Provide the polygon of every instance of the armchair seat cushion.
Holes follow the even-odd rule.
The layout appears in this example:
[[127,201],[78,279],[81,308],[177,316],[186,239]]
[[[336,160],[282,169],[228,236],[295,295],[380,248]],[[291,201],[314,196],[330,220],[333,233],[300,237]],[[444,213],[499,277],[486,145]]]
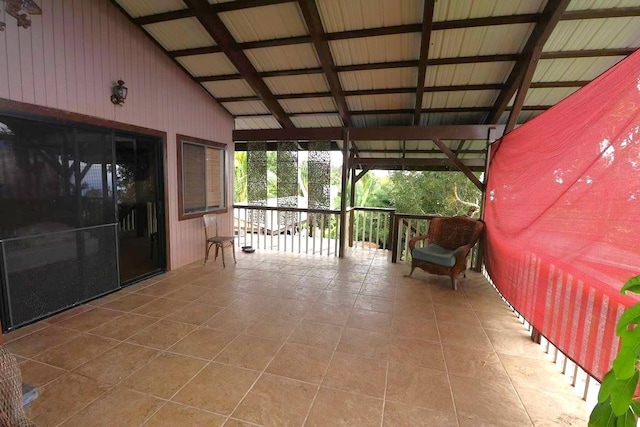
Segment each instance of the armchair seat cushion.
[[450,250],[433,243],[431,243],[424,247],[413,249],[412,254],[413,258],[448,267],[452,267],[456,264],[455,250]]

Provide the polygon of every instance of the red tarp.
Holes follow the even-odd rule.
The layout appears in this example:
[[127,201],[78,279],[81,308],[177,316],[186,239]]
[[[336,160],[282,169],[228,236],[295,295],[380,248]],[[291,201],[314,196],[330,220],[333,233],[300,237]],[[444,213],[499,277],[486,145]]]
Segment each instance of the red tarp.
[[489,168],[485,205],[487,270],[498,288],[509,302],[537,329],[564,353],[600,381],[617,353],[618,341],[615,336],[615,324],[625,307],[639,299],[620,295],[619,290],[626,280],[640,273],[640,50],[635,53],[559,104],[510,133],[492,148],[494,155]]

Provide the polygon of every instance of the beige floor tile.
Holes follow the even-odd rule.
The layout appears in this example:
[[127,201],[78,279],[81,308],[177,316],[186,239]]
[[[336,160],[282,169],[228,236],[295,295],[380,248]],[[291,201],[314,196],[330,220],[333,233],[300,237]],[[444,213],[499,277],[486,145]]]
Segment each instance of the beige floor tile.
[[346,278],[336,276],[329,284],[325,289],[328,291],[344,292],[349,293],[358,293],[363,285],[361,280],[350,281]]
[[197,325],[201,325],[208,321],[211,318],[221,312],[225,308],[213,305],[194,302],[176,311],[166,318],[170,320]]
[[340,426],[351,427],[355,426],[364,427],[379,427],[381,424],[383,400],[326,388],[320,388],[319,392],[314,402],[305,425],[311,427],[336,427]]
[[418,317],[394,316],[391,329],[392,335],[401,337],[419,339],[437,342],[441,341],[436,321],[433,319],[426,319]]
[[369,295],[364,295],[362,294],[357,297],[356,302],[354,306],[355,309],[368,310],[377,312],[388,313],[393,313],[394,302],[393,299]]
[[135,293],[131,293],[123,296],[122,297],[109,302],[103,305],[100,305],[101,308],[104,308],[121,311],[128,312],[135,310],[137,308],[153,301],[157,298],[153,296],[139,294]]
[[351,328],[345,328],[336,349],[337,351],[367,358],[377,359],[387,361],[389,354],[390,335],[374,332]]
[[26,383],[36,387],[42,387],[59,377],[65,374],[65,370],[52,366],[33,361],[27,360],[20,365],[20,369],[23,383]]
[[366,359],[355,356],[349,354],[336,352],[329,366],[322,384],[323,386],[338,389],[349,392],[366,395],[378,398],[384,398],[387,366],[386,362],[370,359]]
[[136,293],[156,297],[160,297],[165,296],[170,293],[174,292],[179,289],[185,285],[170,282],[166,280],[145,287],[136,291]]
[[391,402],[386,402],[384,412],[384,419],[383,426],[388,427],[458,427],[458,422],[454,411],[448,412],[438,412],[418,407]]
[[393,362],[423,367],[442,371],[446,371],[442,347],[439,342],[427,341],[401,337],[394,337],[391,342],[390,349],[390,355],[389,360]]
[[202,327],[200,327],[191,333],[168,349],[168,351],[194,357],[210,360],[217,356],[238,334],[237,333]]
[[128,426],[135,426],[140,425],[163,405],[163,401],[150,396],[138,393],[122,388],[115,388],[76,414],[63,424],[64,427],[69,427],[76,426],[80,427],[93,426],[97,427]]
[[560,374],[553,363],[546,359],[534,359],[526,357],[506,355],[499,353],[498,355],[514,385],[518,390],[525,389],[535,389],[539,391],[551,390],[557,394],[574,395],[574,389],[565,381],[564,376]]
[[175,403],[169,402],[164,406],[143,425],[146,427],[177,427],[181,426],[208,427],[219,427],[223,425],[225,421],[225,417]]
[[546,356],[539,346],[532,341],[530,335],[523,327],[518,331],[501,331],[490,329],[486,329],[486,334],[494,347],[496,352],[507,355],[518,356],[529,358],[534,358],[540,360],[546,360]]
[[486,335],[482,327],[464,326],[446,323],[438,324],[442,346],[447,346],[466,347],[471,349],[487,351],[492,351],[493,347]]
[[392,321],[393,315],[388,313],[384,313],[373,311],[356,309],[354,308],[350,315],[347,323],[347,327],[368,330],[387,334],[391,332],[392,328]]
[[233,310],[228,308],[206,321],[203,326],[219,329],[232,332],[241,333],[258,318],[261,317],[257,314],[252,312],[247,312],[239,310]]
[[80,332],[56,326],[50,326],[36,331],[30,334],[7,343],[5,347],[12,353],[24,357],[31,358],[45,350],[64,343],[78,336]]
[[308,310],[304,318],[307,320],[338,325],[344,325],[348,319],[351,309],[350,307],[338,307],[331,305],[318,303],[314,303]]
[[495,379],[501,379],[508,381],[507,374],[500,359],[495,352],[491,351],[475,350],[464,347],[450,346],[444,347],[445,359],[448,371],[455,375],[480,379],[491,381]]
[[364,284],[360,290],[360,295],[365,295],[378,297],[391,299],[395,297],[396,286],[392,284],[382,283],[369,283],[365,280]]
[[265,372],[281,376],[317,384],[321,382],[328,365],[331,359],[332,351],[314,347],[297,344],[286,343],[280,350],[267,368]]
[[170,299],[162,297],[155,300],[133,310],[133,313],[154,317],[161,318],[167,317],[176,311],[188,305],[188,302],[179,300]]
[[38,390],[39,396],[27,409],[26,414],[30,420],[38,426],[57,426],[66,419],[109,390],[110,386],[82,376],[70,373],[67,373],[42,388]]
[[340,326],[306,320],[302,320],[298,325],[293,333],[289,338],[290,342],[312,346],[328,350],[333,350],[340,338],[342,330]]
[[452,396],[448,378],[445,372],[414,366],[395,363],[390,363],[388,370],[386,400],[390,401],[432,410],[439,412],[451,412],[453,408]]
[[196,300],[197,302],[219,306],[223,307],[227,307],[236,301],[240,299],[247,294],[229,291],[219,291],[215,290],[204,295]]
[[35,323],[22,327],[18,329],[5,334],[3,334],[3,341],[5,345],[20,338],[22,338],[35,332],[41,330],[50,326],[50,324],[42,321]]
[[347,307],[351,308],[354,304],[357,297],[357,293],[350,293],[341,291],[337,291],[325,290],[321,294],[316,301],[317,303],[328,304],[337,306],[342,307]]
[[165,295],[166,298],[181,300],[189,302],[194,301],[206,295],[211,291],[205,288],[189,285],[187,285]]
[[74,372],[108,384],[116,384],[121,381],[146,364],[158,354],[156,350],[127,343],[122,343],[74,370]]
[[165,350],[183,338],[192,331],[196,329],[196,326],[167,320],[160,320],[160,321],[140,331],[140,332],[128,339],[129,342],[162,350]]
[[243,332],[245,334],[251,335],[283,341],[291,335],[297,324],[296,320],[283,319],[279,318],[271,319],[273,318],[263,318],[252,322]]
[[252,369],[262,371],[276,354],[282,344],[281,341],[278,341],[264,338],[245,335],[240,335],[232,341],[214,360],[217,362],[244,368]]
[[121,312],[99,308],[93,308],[68,319],[58,322],[56,326],[59,326],[84,332],[88,331],[106,323],[119,317],[124,313]]
[[453,391],[457,414],[461,425],[477,425],[480,421],[497,426],[528,426],[532,424],[513,386],[508,382],[493,381],[489,382],[482,380],[450,375],[451,386]]
[[[56,324],[62,321],[67,320],[79,314],[93,309],[93,306],[87,304],[83,304],[62,312],[52,317],[43,320],[40,322],[47,324]],[[125,294],[119,294],[120,297]]]
[[466,308],[441,304],[433,304],[436,316],[436,320],[440,323],[449,323],[458,325],[479,327],[482,326],[474,310]]
[[121,316],[91,330],[90,333],[94,335],[120,340],[125,340],[134,335],[141,330],[149,326],[158,321],[159,319],[130,313],[126,313]]
[[515,313],[508,310],[502,313],[482,311],[475,310],[476,314],[482,325],[485,329],[492,329],[501,331],[520,332],[523,330],[523,326],[517,319]]
[[586,402],[579,397],[574,395],[560,394],[545,390],[534,389],[523,387],[516,387],[525,408],[535,426],[587,426],[590,413]]
[[429,302],[424,302],[414,298],[406,299],[405,300],[396,298],[394,306],[394,315],[399,316],[405,316],[426,319],[435,319],[435,314],[433,304]]
[[35,359],[41,362],[68,370],[71,370],[98,356],[118,344],[118,341],[87,334],[83,334],[56,347],[51,348],[36,356]]
[[184,387],[172,400],[191,406],[225,415],[230,414],[259,376],[258,372],[212,362]]
[[225,422],[224,427],[255,427],[256,425],[257,424],[250,423],[235,419],[231,418],[230,418]]
[[160,398],[169,399],[205,366],[207,362],[200,360],[183,356],[166,353],[163,353],[125,380],[122,384],[125,387]]
[[264,374],[256,383],[232,415],[234,418],[251,422],[261,425],[277,427],[284,426],[301,426],[310,408],[318,387],[310,384],[296,381],[282,377]]

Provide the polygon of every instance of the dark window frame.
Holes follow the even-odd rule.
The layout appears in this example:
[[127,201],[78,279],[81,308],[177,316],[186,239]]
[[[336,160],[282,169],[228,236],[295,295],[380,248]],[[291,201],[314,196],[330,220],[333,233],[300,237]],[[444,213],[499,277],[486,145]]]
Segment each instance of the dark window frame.
[[[229,172],[227,144],[217,142],[178,134],[176,136],[177,162],[178,210],[179,221],[199,218],[206,214],[215,213],[224,213],[228,212],[228,192]],[[209,209],[205,206],[202,211],[185,213],[184,208],[184,195],[183,186],[184,180],[183,149],[184,143],[188,144],[197,145],[220,150],[222,154],[221,158],[222,162],[222,184],[221,182],[222,207],[218,208]]]

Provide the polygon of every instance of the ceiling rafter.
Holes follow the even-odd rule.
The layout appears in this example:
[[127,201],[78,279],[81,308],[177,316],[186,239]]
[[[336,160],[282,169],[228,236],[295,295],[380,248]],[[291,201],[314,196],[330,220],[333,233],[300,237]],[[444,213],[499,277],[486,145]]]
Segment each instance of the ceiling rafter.
[[342,87],[337,73],[335,70],[335,65],[322,23],[320,15],[317,8],[315,0],[298,0],[298,4],[302,12],[303,17],[312,39],[316,51],[320,60],[321,66],[328,83],[333,97],[341,117],[342,121],[345,126],[350,126],[350,114]]
[[[231,11],[278,4],[287,3],[295,0],[236,0],[236,1],[213,4],[210,4],[211,11],[215,13],[229,12]],[[194,12],[188,8],[180,10],[161,13],[134,18],[133,21],[138,25],[146,25],[178,19],[186,18],[195,16]]]
[[433,23],[433,16],[435,5],[435,0],[425,0],[424,3],[422,29],[420,45],[420,53],[417,78],[413,124],[414,126],[420,123],[422,103],[426,73]]
[[[614,49],[590,50],[583,50],[548,52],[542,52],[540,59],[562,59],[616,56],[627,56],[634,52],[637,48],[612,48]],[[482,63],[487,62],[515,62],[521,58],[521,54],[502,54],[500,55],[489,55],[462,57],[440,58],[432,58],[427,60],[427,66],[466,64]],[[386,62],[362,64],[344,65],[334,67],[337,72],[345,72],[384,69],[417,67],[419,60],[407,60],[409,61]],[[264,72],[260,72],[259,76],[263,78],[270,77],[289,76],[309,74],[318,74],[322,73],[322,68],[307,68],[303,69],[281,70]],[[217,75],[197,77],[196,80],[200,82],[232,80],[241,78],[240,74],[231,74],[227,75]]]
[[[549,0],[542,14],[542,17],[535,26],[521,54],[521,57],[514,66],[506,82],[506,86],[498,97],[485,122],[486,123],[495,123],[506,109],[509,102],[516,91],[523,81],[525,74],[529,77],[529,81],[526,86],[524,93],[527,90],[533,73],[530,68],[535,70],[535,66],[542,53],[542,49],[562,15],[571,0]],[[513,110],[517,110],[522,107],[522,103]],[[518,110],[515,115],[519,114]]]
[[282,127],[289,128],[295,127],[291,120],[262,79],[253,65],[243,51],[239,50],[233,37],[220,18],[211,8],[207,0],[183,0],[194,13],[201,24],[215,41],[240,73],[240,74],[258,95]]

